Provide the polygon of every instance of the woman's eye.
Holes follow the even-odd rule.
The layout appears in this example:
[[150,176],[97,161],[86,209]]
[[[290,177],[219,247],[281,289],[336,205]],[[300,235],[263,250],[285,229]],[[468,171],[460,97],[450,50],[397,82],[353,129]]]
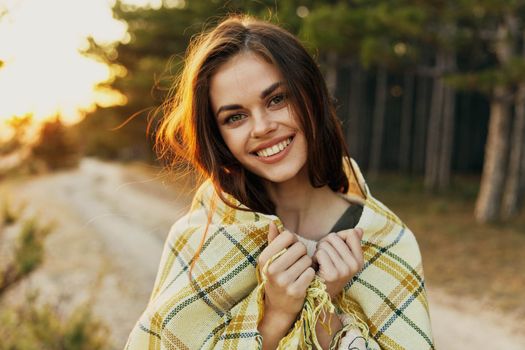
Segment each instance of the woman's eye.
[[285,95],[283,94],[279,94],[270,99],[269,104],[271,106],[282,104],[285,100]]
[[240,114],[234,114],[236,115],[232,115],[226,118],[225,123],[226,124],[232,124],[241,120],[244,118],[244,115]]

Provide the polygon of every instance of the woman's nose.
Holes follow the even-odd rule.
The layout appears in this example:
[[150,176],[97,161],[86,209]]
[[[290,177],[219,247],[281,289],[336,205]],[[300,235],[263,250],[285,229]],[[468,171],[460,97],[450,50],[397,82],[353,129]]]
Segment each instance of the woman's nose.
[[271,119],[268,115],[264,114],[260,114],[258,115],[253,115],[253,125],[251,133],[251,137],[258,138],[268,134],[274,131],[277,127],[277,123]]

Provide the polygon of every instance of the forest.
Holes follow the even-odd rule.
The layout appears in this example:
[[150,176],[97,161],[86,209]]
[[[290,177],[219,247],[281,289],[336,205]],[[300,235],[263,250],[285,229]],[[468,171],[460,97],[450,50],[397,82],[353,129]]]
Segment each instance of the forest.
[[[173,222],[189,208],[195,185],[193,174],[170,173],[155,152],[155,134],[184,63],[184,55],[193,37],[229,15],[245,14],[271,21],[297,35],[320,65],[341,121],[350,155],[358,162],[375,197],[398,214],[417,237],[423,260],[434,339],[439,349],[525,348],[525,283],[523,251],[525,241],[525,0],[321,0],[151,0],[146,6],[130,6],[131,0],[117,0],[109,13],[125,27],[127,34],[119,41],[103,42],[89,36],[81,54],[109,66],[112,78],[98,86],[103,91],[116,91],[125,98],[119,104],[89,109],[78,123],[71,125],[61,113],[36,122],[34,114],[8,116],[0,109],[0,312],[0,349],[121,349],[149,299],[166,237]],[[37,93],[50,100],[55,87],[69,87],[57,78],[46,82],[50,90]],[[14,18],[0,2],[0,25]],[[13,63],[0,52],[0,74]],[[3,89],[0,93],[0,107],[13,96]],[[30,63],[47,69],[38,58]],[[69,21],[75,16],[64,9],[64,15]],[[64,59],[58,63],[70,67],[74,64]],[[55,11],[48,1],[48,15]]]
[[299,36],[318,61],[335,101],[345,134],[350,153],[372,178],[382,171],[424,177],[424,187],[429,193],[447,190],[455,174],[479,175],[479,188],[474,214],[478,222],[491,222],[509,219],[518,213],[524,202],[525,180],[525,2],[521,0],[499,1],[492,0],[432,1],[409,0],[305,1],[181,1],[165,0],[160,8],[136,7],[116,2],[113,16],[127,23],[129,35],[124,42],[103,46],[93,40],[87,53],[107,62],[120,75],[107,86],[123,93],[128,101],[124,106],[101,108],[88,115],[78,127],[86,131],[86,153],[113,159],[141,159],[155,161],[152,144],[156,122],[162,114],[162,104],[179,72],[187,45],[194,34],[210,26],[228,14],[245,13],[276,22]]

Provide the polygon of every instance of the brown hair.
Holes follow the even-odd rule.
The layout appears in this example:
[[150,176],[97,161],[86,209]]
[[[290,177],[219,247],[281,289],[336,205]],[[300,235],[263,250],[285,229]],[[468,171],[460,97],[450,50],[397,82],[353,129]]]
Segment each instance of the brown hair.
[[298,40],[292,34],[273,24],[244,16],[234,16],[224,20],[212,30],[193,39],[188,49],[183,72],[173,89],[173,94],[166,102],[167,111],[156,135],[156,148],[160,157],[167,159],[173,166],[182,161],[191,164],[205,176],[211,179],[222,200],[232,206],[222,195],[223,191],[230,194],[250,209],[267,214],[275,214],[275,205],[271,201],[260,178],[247,170],[235,159],[222,139],[209,99],[210,80],[219,67],[233,56],[243,52],[255,53],[275,66],[282,74],[293,114],[297,117],[307,140],[307,165],[310,182],[315,188],[327,185],[334,191],[345,192],[348,188],[348,182],[343,169],[343,156],[348,156],[340,124],[322,76],[316,63]]

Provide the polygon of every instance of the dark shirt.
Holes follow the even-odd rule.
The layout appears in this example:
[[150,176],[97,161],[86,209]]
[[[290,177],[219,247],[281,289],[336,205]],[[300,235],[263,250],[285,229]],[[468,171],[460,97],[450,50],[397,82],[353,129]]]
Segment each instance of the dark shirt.
[[347,229],[354,228],[357,224],[362,214],[363,206],[356,204],[351,204],[335,224],[329,232],[336,232],[341,231]]

